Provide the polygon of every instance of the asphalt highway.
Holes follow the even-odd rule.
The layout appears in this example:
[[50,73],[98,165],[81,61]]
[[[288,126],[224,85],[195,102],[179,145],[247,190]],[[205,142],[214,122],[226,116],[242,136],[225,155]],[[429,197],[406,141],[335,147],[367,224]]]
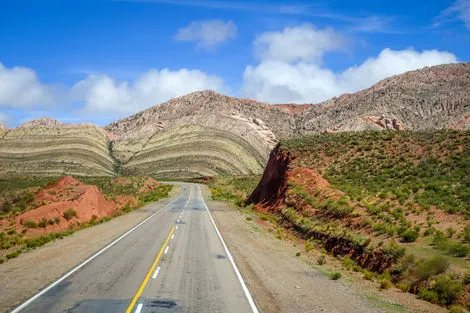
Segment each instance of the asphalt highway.
[[[257,312],[256,307],[244,282],[203,199],[200,186],[196,184],[183,184],[179,196],[163,208],[157,210],[148,218],[99,251],[84,262],[71,270],[60,279],[21,305],[12,312],[29,312],[110,313],[121,312],[125,313],[176,312],[229,312],[240,313]],[[29,270],[34,270],[34,263]]]

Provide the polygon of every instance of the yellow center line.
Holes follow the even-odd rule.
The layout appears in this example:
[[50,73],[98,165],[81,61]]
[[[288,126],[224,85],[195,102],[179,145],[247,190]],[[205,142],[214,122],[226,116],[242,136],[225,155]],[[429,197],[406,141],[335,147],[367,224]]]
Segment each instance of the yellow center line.
[[164,250],[168,243],[172,234],[173,234],[175,228],[175,224],[171,229],[169,234],[164,243],[155,260],[152,266],[146,276],[137,292],[127,310],[126,313],[131,313],[137,301],[143,292],[143,291],[147,284],[151,276],[154,271],[156,266],[160,259],[162,255]]

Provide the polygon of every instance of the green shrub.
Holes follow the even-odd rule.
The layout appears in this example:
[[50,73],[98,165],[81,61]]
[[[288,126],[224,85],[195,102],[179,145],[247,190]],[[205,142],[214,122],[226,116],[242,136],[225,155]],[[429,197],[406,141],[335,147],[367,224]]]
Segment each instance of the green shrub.
[[444,305],[451,305],[464,294],[464,290],[463,286],[461,282],[454,279],[447,275],[442,275],[436,279],[433,289],[437,294],[440,303]]
[[305,251],[308,252],[314,249],[314,245],[311,239],[310,239],[306,241],[305,242]]
[[392,285],[391,281],[385,278],[383,278],[379,280],[380,288],[381,289],[388,289],[392,287]]
[[253,217],[250,216],[246,217],[247,222],[248,221],[251,221],[253,219],[251,218]]
[[470,312],[463,307],[459,305],[453,305],[449,307],[449,313],[468,313]]
[[54,220],[56,224],[59,224],[60,222],[60,217],[55,217]]
[[169,192],[173,189],[173,185],[159,185],[159,186],[146,194],[140,197],[139,198],[141,205],[157,201],[164,198],[168,197]]
[[3,258],[0,258],[0,264],[3,264],[5,261]]
[[381,247],[381,249],[384,253],[389,255],[393,257],[394,261],[396,261],[400,258],[404,256],[406,251],[405,247],[401,247],[396,241],[396,240],[392,238],[392,239],[388,244]]
[[375,275],[374,274],[374,273],[367,270],[364,270],[363,274],[363,278],[367,280],[374,280]]
[[465,285],[469,285],[470,283],[470,272],[468,272],[464,274],[463,278],[463,282]]
[[470,249],[466,244],[456,243],[452,243],[449,247],[449,253],[457,257],[465,257],[467,256]]
[[435,228],[431,227],[427,228],[424,232],[423,235],[427,237],[428,236],[432,235],[436,231]]
[[464,229],[464,231],[463,235],[464,239],[466,242],[470,242],[470,225],[466,225]]
[[259,218],[264,221],[268,221],[268,216],[267,215],[263,215]]
[[339,272],[334,272],[329,274],[329,278],[333,280],[337,280],[342,277],[342,274]]
[[362,272],[362,268],[358,265],[354,265],[352,268],[353,271],[356,272]]
[[299,257],[301,254],[301,252],[296,252],[296,256]]
[[344,267],[348,270],[351,270],[353,266],[357,265],[355,261],[349,258],[349,256],[346,256],[342,258],[342,262]]
[[317,258],[317,263],[318,265],[322,265],[326,264],[326,256],[324,255],[320,255],[318,259]]
[[47,226],[48,222],[46,218],[42,218],[38,223],[38,227],[43,228],[45,228]]
[[10,253],[6,255],[7,260],[8,259],[12,259],[18,257],[22,252],[21,250],[17,250],[15,251]]
[[446,229],[446,234],[448,238],[452,238],[456,232],[456,230],[451,227],[450,227]]
[[413,230],[406,230],[402,235],[402,241],[405,242],[414,242],[419,237],[419,233],[417,231]]
[[447,270],[449,266],[449,259],[441,256],[436,256],[426,260],[422,260],[416,264],[415,268],[412,269],[412,274],[416,277],[418,281],[423,281],[428,279],[429,277],[443,273]]
[[438,303],[439,300],[437,292],[433,290],[429,289],[425,287],[420,287],[418,293],[418,298],[434,303]]
[[28,228],[37,228],[38,226],[36,222],[32,221],[24,221],[22,222],[23,226],[24,226]]
[[397,285],[400,290],[404,292],[409,292],[411,288],[411,286],[408,282],[404,281],[402,281],[397,284],[399,285]]
[[238,197],[235,201],[235,205],[242,208],[245,207],[246,203],[245,203],[244,199],[243,199],[239,197],[239,199]]
[[63,213],[63,217],[68,221],[74,217],[77,217],[77,214],[75,210],[70,209],[68,210]]

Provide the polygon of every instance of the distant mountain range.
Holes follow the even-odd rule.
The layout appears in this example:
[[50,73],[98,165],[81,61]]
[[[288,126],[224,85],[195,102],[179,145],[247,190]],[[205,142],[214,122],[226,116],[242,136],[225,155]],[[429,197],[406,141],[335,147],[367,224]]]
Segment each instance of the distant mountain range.
[[430,67],[387,78],[368,89],[352,94],[345,94],[319,104],[281,104],[277,105],[225,96],[212,91],[199,91],[171,100],[117,121],[102,128],[91,124],[64,124],[49,118],[36,119],[13,129],[9,129],[0,124],[0,172],[4,175],[61,175],[65,174],[103,176],[123,174],[168,177],[210,176],[220,174],[238,174],[261,173],[266,162],[269,152],[280,138],[312,133],[371,130],[416,130],[450,128],[459,129],[470,129],[470,62]]

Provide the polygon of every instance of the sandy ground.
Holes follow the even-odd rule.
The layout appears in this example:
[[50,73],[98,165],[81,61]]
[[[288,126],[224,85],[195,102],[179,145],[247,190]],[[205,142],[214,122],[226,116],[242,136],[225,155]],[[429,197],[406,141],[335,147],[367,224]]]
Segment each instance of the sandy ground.
[[[308,256],[303,253],[301,258],[296,256],[296,252],[304,250],[301,245],[294,246],[292,241],[278,239],[274,233],[253,220],[249,222],[246,218],[249,214],[230,207],[224,203],[216,201],[208,201],[209,206],[214,210],[213,215],[230,250],[261,312],[265,313],[334,312],[423,312],[447,312],[442,308],[418,299],[412,294],[404,293],[394,288],[380,292],[377,283],[363,280],[360,273],[346,273],[346,269],[341,269],[341,263],[332,258],[328,259],[329,266],[319,266],[315,264],[316,258],[312,255]],[[338,281],[329,280],[327,272],[339,270],[344,276]]]
[[81,230],[68,237],[47,244],[43,247],[22,254],[17,258],[0,265],[0,279],[2,290],[0,294],[0,312],[7,312],[35,294],[42,289],[59,278],[75,266],[82,262],[97,251],[165,205],[171,201],[179,192],[179,188],[177,187],[172,190],[170,197],[145,206],[139,209],[113,219],[105,223]]

